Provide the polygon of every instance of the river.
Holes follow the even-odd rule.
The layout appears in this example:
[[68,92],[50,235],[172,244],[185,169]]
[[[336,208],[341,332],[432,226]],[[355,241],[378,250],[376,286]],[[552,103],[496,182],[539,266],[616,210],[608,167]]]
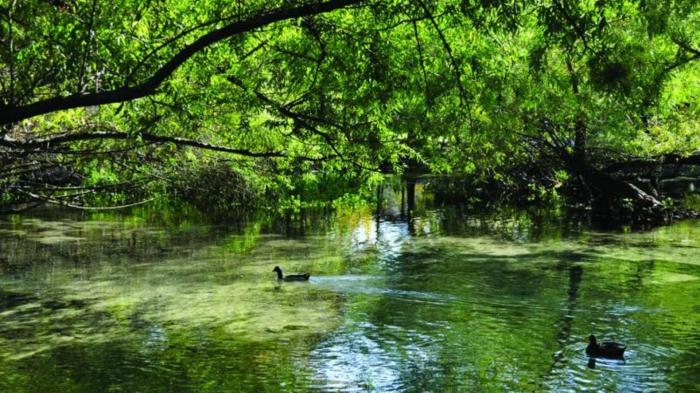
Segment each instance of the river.
[[[86,215],[51,210],[0,218],[0,392],[173,392],[360,391],[400,392],[488,391],[700,391],[700,221],[685,221],[643,232],[629,230],[597,231],[580,222],[540,219],[519,211],[494,215],[475,215],[452,209],[424,209],[409,217],[360,209],[305,216],[302,223],[261,219],[233,224],[212,224],[194,219],[158,218],[158,212]],[[589,360],[584,352],[589,334],[623,343],[628,347],[624,360]],[[311,272],[311,281],[277,283],[272,268],[278,265],[288,272]]]

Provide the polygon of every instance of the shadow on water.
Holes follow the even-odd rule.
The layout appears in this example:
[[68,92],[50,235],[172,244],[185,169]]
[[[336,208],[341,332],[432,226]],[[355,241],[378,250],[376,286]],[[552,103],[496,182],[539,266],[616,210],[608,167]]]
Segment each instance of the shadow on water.
[[33,302],[38,299],[28,294],[16,293],[4,291],[0,289],[0,312],[2,312],[22,305],[28,303]]

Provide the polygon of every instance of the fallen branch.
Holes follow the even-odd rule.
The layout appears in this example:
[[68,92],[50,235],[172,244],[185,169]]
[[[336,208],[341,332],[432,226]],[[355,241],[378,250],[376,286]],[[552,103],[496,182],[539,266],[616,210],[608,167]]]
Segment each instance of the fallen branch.
[[67,207],[84,210],[117,210],[136,206],[148,203],[154,200],[154,198],[150,198],[145,200],[133,203],[123,205],[109,206],[103,207],[91,206],[77,205],[69,203],[49,197],[44,197],[27,191],[17,190],[22,193],[31,197],[37,201],[41,203],[47,203]]
[[605,168],[605,172],[615,172],[629,170],[648,169],[652,167],[663,165],[700,165],[700,155],[683,156],[675,154],[668,154],[660,156],[646,159],[642,158],[611,164]]

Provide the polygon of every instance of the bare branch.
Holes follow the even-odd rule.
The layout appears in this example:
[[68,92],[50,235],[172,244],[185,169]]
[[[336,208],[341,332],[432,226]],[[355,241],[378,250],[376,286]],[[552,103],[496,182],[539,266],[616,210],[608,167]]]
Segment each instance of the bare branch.
[[34,199],[43,203],[47,203],[67,207],[83,210],[103,211],[123,209],[145,204],[150,202],[154,200],[154,198],[150,198],[145,200],[133,203],[121,205],[103,207],[87,206],[81,205],[77,205],[62,201],[58,199],[43,196],[33,193],[25,191],[19,190],[18,191]]

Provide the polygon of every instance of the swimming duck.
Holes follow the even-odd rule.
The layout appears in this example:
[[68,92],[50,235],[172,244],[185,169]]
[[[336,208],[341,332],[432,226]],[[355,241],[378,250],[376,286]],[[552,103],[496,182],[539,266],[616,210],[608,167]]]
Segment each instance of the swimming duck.
[[300,274],[284,275],[281,268],[279,266],[275,266],[274,270],[272,271],[277,273],[277,279],[283,281],[306,281],[310,278],[310,274],[308,273]]
[[595,336],[590,334],[589,339],[589,344],[586,349],[586,354],[590,357],[597,357],[619,359],[623,358],[624,352],[626,347],[621,344],[613,342],[605,342],[598,344]]

